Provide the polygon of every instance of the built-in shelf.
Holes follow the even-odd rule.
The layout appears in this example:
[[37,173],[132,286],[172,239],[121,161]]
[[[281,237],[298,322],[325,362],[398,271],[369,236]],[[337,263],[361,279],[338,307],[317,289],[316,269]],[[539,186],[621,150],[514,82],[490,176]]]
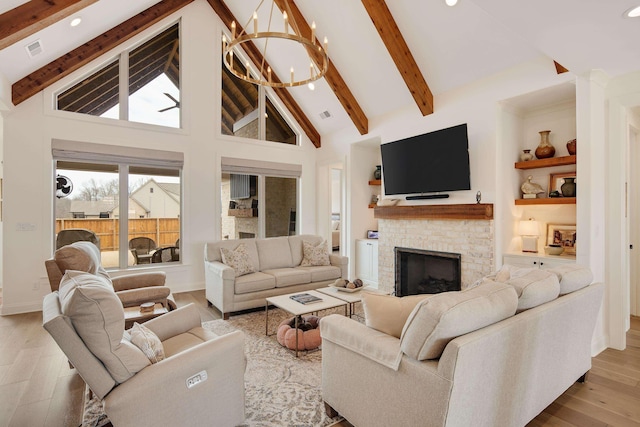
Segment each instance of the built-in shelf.
[[379,179],[377,180],[369,180],[369,185],[376,186],[377,184],[377,186],[381,185],[381,180]]
[[445,204],[441,205],[420,205],[386,206],[376,206],[374,212],[374,217],[380,219],[441,219],[464,220],[489,220],[493,219],[493,204]]
[[378,205],[375,203],[370,203],[368,206],[369,209],[374,208]]
[[515,162],[515,169],[532,169],[557,166],[572,165],[576,165],[576,155],[569,155],[571,156],[556,157],[545,159],[539,159],[521,162]]
[[516,205],[548,205],[571,204],[576,204],[576,197],[562,197],[550,198],[546,198],[526,199],[516,199],[515,202]]

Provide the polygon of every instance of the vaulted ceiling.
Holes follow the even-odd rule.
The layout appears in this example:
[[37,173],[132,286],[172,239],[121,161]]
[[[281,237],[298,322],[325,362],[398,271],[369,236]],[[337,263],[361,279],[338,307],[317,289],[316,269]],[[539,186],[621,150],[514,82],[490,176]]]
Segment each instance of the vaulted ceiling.
[[[279,90],[279,95],[314,144],[320,145],[321,135],[351,127],[361,134],[367,134],[370,121],[397,111],[424,116],[438,111],[437,95],[495,74],[503,70],[543,58],[548,59],[549,73],[556,73],[559,64],[577,75],[598,68],[612,77],[640,69],[637,41],[640,37],[640,19],[622,18],[623,11],[640,4],[640,0],[537,0],[462,0],[454,7],[445,6],[444,0],[365,0],[357,1],[331,0],[295,0],[291,7],[303,33],[308,32],[310,22],[315,20],[317,39],[328,36],[331,64],[327,76],[317,83],[313,93],[304,87]],[[0,105],[18,104],[59,79],[189,3],[202,0],[4,0],[0,5],[0,80],[4,90],[0,89]],[[250,16],[258,1],[236,0],[206,0],[227,26],[235,17],[241,23]],[[39,39],[44,52],[33,59],[26,54],[25,46]],[[267,57],[273,68],[281,77],[288,72],[273,57]],[[68,22],[78,14],[82,14],[83,24],[72,29]],[[257,49],[249,57],[262,54]],[[285,0],[274,0],[280,5]]]

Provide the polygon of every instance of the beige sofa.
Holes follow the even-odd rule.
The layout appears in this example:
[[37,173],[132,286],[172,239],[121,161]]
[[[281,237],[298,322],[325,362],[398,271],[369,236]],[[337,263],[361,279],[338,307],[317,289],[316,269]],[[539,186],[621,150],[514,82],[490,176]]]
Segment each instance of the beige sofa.
[[[316,266],[300,266],[303,259],[303,240],[315,246],[324,241],[319,235],[298,235],[259,239],[227,240],[205,243],[204,256],[206,299],[222,313],[225,319],[232,312],[264,306],[268,297],[320,288],[331,284],[338,278],[346,278],[348,273],[348,257],[336,255],[329,255],[330,265]],[[236,277],[236,271],[222,262],[221,248],[236,250],[240,244],[244,245],[254,272]]]
[[[591,341],[603,294],[604,284],[574,286],[568,278],[576,273],[570,269],[551,274],[537,271],[531,280],[517,272],[497,283],[495,276],[476,287],[462,292],[439,294],[421,299],[409,315],[398,338],[343,316],[331,315],[321,319],[323,379],[323,396],[328,414],[339,413],[355,426],[518,426],[524,426],[584,375],[591,368]],[[378,329],[394,326],[373,322]],[[591,283],[590,272],[581,277]]]

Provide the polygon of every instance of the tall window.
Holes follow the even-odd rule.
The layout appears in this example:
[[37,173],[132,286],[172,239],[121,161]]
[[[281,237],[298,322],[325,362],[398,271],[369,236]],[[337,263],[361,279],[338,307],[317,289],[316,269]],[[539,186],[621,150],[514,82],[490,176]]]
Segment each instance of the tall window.
[[106,268],[125,268],[145,264],[180,261],[179,243],[181,228],[181,161],[177,159],[168,160],[154,157],[155,151],[149,150],[149,158],[137,159],[133,157],[95,154],[78,154],[77,150],[54,148],[56,178],[55,199],[55,234],[56,248],[75,240],[89,240],[78,236],[92,233],[99,242],[102,264]]
[[[241,79],[237,77],[226,68],[221,61],[222,73],[222,94],[221,124],[222,134],[295,145],[298,143],[298,134],[289,123],[278,107],[264,88]],[[242,76],[247,73],[246,67],[239,59],[233,62],[234,67]],[[240,53],[235,50],[235,56],[241,58]],[[250,68],[249,73],[254,72]]]
[[[118,56],[113,62],[57,95],[56,101],[57,109],[104,117],[178,128],[180,124],[180,71],[179,24],[175,24],[143,44]],[[121,93],[121,85],[126,85],[126,93]]]

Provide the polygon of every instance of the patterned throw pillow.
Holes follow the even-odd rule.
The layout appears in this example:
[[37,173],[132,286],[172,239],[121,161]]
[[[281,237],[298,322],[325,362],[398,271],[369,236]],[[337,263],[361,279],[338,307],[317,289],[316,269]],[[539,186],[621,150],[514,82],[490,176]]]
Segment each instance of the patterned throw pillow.
[[324,239],[321,243],[315,246],[310,243],[303,241],[303,258],[300,266],[326,266],[330,265],[330,261],[326,241]]
[[221,254],[222,262],[235,270],[236,277],[255,272],[255,269],[249,257],[249,255],[245,245],[241,243],[237,246],[235,250],[231,250],[224,248],[220,248]]
[[136,322],[129,332],[131,337],[131,342],[139,348],[149,359],[153,363],[157,363],[165,358],[163,346],[157,335],[147,327]]

